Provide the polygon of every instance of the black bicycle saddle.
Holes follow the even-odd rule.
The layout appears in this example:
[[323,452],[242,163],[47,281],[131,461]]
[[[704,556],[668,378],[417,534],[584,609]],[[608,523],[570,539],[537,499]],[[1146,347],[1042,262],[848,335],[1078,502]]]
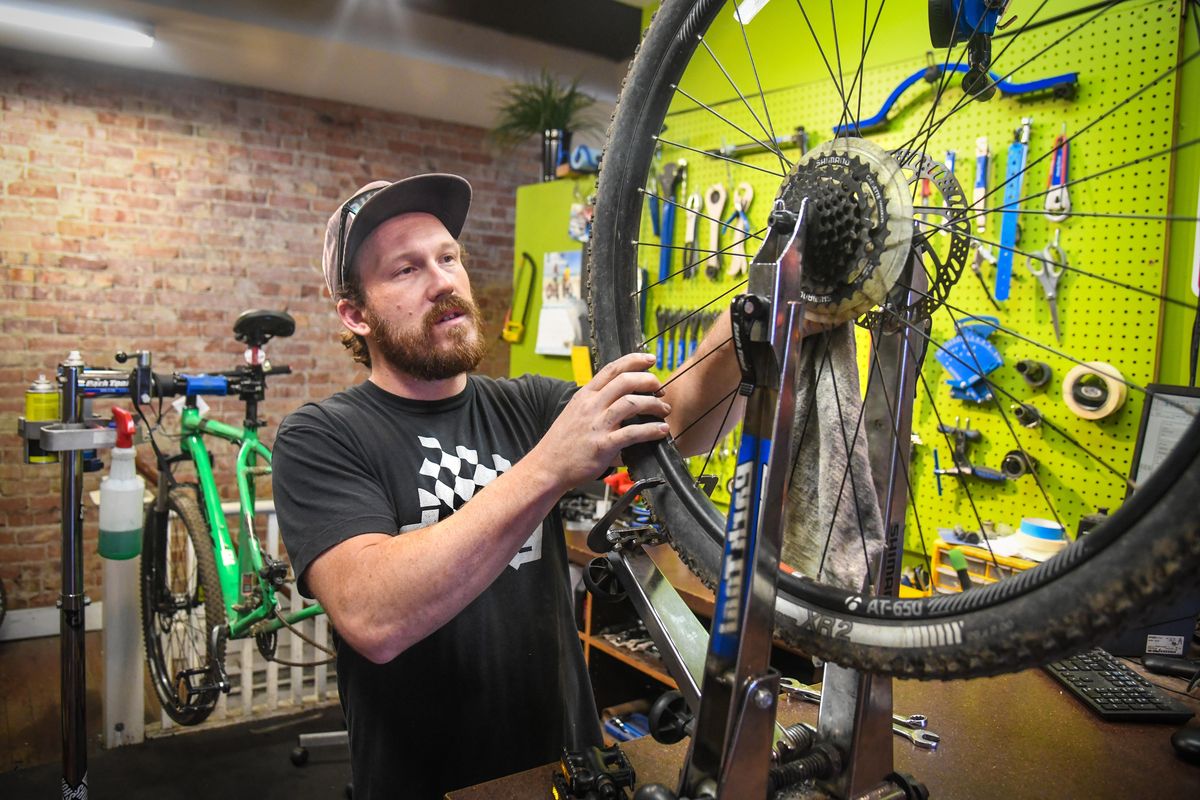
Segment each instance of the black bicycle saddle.
[[287,312],[255,309],[245,311],[238,317],[233,327],[236,339],[252,347],[261,347],[273,337],[290,337],[295,331],[295,321]]

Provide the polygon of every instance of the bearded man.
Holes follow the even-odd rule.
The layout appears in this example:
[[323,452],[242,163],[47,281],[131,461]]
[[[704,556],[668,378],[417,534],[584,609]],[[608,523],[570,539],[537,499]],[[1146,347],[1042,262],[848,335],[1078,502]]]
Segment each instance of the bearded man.
[[[459,239],[470,206],[471,186],[460,176],[430,174],[364,186],[331,216],[326,233],[322,270],[352,355],[371,371],[367,381],[289,414],[275,440],[273,485],[282,534],[302,593],[320,600],[335,627],[340,700],[347,720],[355,798],[441,798],[444,792],[557,760],[562,750],[602,744],[597,715],[575,625],[563,530],[556,506],[563,493],[602,474],[629,445],[662,439],[701,417],[710,396],[722,396],[739,382],[725,315],[693,357],[698,366],[666,389],[649,370],[654,356],[635,352],[609,363],[583,388],[537,375],[502,381],[470,374],[486,349]],[[711,442],[721,421],[699,421],[687,438]]]

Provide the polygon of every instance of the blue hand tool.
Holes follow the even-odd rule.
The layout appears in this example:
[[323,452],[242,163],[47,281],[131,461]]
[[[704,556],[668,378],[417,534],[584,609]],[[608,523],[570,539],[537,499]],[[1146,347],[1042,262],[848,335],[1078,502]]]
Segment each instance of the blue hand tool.
[[1022,195],[1026,162],[1030,137],[1031,118],[1024,118],[1020,129],[1016,132],[1014,142],[1009,146],[1004,197],[1001,214],[1001,247],[997,257],[997,270],[994,295],[997,300],[1007,300],[1010,294],[1013,258],[1018,235],[1018,208]]

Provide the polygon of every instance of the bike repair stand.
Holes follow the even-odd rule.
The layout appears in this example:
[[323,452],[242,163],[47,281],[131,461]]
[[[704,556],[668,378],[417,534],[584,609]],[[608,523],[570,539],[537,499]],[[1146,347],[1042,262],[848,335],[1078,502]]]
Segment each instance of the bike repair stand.
[[110,448],[116,444],[116,432],[102,423],[84,419],[83,400],[85,395],[129,396],[132,386],[129,372],[87,368],[77,352],[72,352],[58,368],[61,416],[60,422],[18,420],[18,433],[28,442],[36,441],[44,452],[58,453],[61,466],[62,588],[58,605],[60,612],[62,775],[61,791],[63,800],[88,800],[87,772],[85,624],[85,610],[90,601],[84,593],[83,562],[83,478],[82,451]]
[[[743,379],[738,391],[748,398],[710,636],[642,547],[660,541],[654,528],[610,530],[611,525],[636,494],[662,483],[661,479],[641,481],[633,485],[588,536],[589,548],[606,553],[590,565],[590,589],[616,598],[613,577],[620,580],[695,718],[688,720],[679,706],[657,704],[651,716],[657,739],[670,743],[691,733],[692,742],[676,796],[662,786],[642,786],[634,798],[765,798],[784,785],[808,778],[829,781],[824,787],[840,798],[881,790],[880,796],[907,797],[907,781],[892,778],[891,681],[827,664],[821,709],[819,743],[792,764],[772,767],[793,740],[775,721],[780,676],[770,666],[784,506],[790,475],[796,374],[803,309],[797,297],[806,202],[795,216],[778,207],[770,219],[775,233],[751,265],[750,293],[734,299],[731,312],[734,343]],[[862,761],[859,767],[843,772],[847,756]]]

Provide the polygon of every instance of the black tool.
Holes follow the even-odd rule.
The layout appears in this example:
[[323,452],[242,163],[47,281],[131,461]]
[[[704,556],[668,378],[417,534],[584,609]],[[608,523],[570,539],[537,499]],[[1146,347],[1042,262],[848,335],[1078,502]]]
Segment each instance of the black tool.
[[982,432],[970,429],[968,420],[967,427],[961,428],[945,425],[939,425],[939,431],[950,435],[954,441],[953,461],[955,466],[948,468],[934,468],[935,475],[946,475],[973,476],[987,481],[1002,482],[1006,480],[1004,474],[996,470],[989,468],[972,464],[967,453],[969,445],[982,441]]
[[1051,368],[1046,363],[1030,359],[1024,359],[1016,363],[1015,368],[1031,388],[1039,388],[1045,385],[1051,380],[1052,374]]
[[1010,480],[1014,480],[1034,471],[1038,462],[1022,450],[1011,450],[1004,457],[1001,463],[1001,471]]

